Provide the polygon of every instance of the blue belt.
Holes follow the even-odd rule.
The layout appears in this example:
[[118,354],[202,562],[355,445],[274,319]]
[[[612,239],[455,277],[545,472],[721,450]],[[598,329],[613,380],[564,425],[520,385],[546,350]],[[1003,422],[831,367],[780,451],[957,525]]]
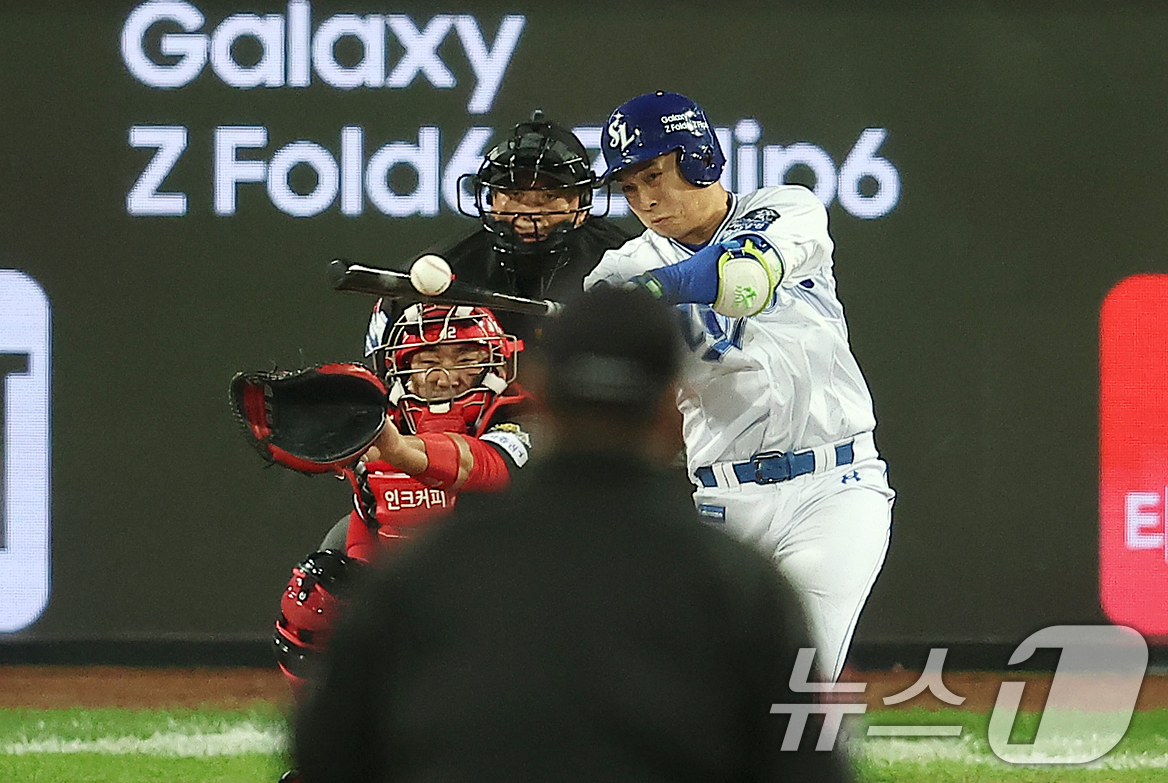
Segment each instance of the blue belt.
[[[809,450],[801,452],[760,452],[745,462],[733,463],[732,470],[741,484],[749,483],[768,484],[781,482],[803,475],[813,473],[816,469],[814,452]],[[851,464],[854,460],[853,441],[835,446],[836,466]],[[694,474],[704,487],[717,487],[717,480],[712,466],[697,468]]]

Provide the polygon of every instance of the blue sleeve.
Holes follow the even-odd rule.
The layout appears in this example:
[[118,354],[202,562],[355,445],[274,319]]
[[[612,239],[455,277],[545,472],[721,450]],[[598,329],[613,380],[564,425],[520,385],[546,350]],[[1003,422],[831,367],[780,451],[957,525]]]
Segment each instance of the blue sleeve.
[[717,298],[718,288],[718,261],[725,249],[721,243],[710,245],[698,251],[690,258],[675,264],[650,270],[644,277],[652,277],[660,284],[662,298],[672,304],[690,303],[701,304],[713,304]]

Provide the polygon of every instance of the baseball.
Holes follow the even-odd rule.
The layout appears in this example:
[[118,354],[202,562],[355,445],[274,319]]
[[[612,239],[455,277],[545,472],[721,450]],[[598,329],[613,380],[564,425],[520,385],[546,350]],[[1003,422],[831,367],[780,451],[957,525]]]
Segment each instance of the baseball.
[[447,290],[453,278],[452,272],[448,263],[440,256],[430,254],[419,257],[411,266],[409,274],[411,283],[417,292],[427,296],[437,296]]

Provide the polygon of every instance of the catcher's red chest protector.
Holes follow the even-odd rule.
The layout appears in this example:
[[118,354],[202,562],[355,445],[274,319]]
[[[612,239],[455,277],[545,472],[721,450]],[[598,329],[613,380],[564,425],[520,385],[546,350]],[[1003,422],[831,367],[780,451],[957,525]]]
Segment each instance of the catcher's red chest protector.
[[346,552],[349,556],[372,561],[378,548],[413,537],[420,526],[453,510],[457,494],[440,488],[427,487],[411,476],[395,470],[388,463],[375,461],[367,463],[349,476],[355,490],[354,503],[355,507],[346,542]]

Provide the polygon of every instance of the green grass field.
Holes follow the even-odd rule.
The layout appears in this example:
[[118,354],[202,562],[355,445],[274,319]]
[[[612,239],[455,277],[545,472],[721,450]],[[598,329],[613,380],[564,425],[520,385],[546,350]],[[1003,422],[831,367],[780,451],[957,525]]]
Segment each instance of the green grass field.
[[[285,719],[276,709],[254,708],[246,711],[200,710],[137,711],[115,709],[58,711],[21,709],[0,711],[0,780],[4,783],[133,783],[160,779],[173,783],[274,783],[284,769]],[[962,711],[884,711],[844,721],[862,781],[909,783],[1061,783],[1083,781],[1126,783],[1168,780],[1168,709],[1137,713],[1122,743],[1099,761],[1083,766],[1020,767],[1003,763],[991,753],[987,739],[988,716]],[[876,724],[929,726],[962,725],[962,736],[953,738],[866,738],[867,726]],[[1037,727],[1037,715],[1021,715],[1011,738],[1015,743],[1031,740]],[[1068,746],[1084,741],[1084,737],[1067,737]]]

